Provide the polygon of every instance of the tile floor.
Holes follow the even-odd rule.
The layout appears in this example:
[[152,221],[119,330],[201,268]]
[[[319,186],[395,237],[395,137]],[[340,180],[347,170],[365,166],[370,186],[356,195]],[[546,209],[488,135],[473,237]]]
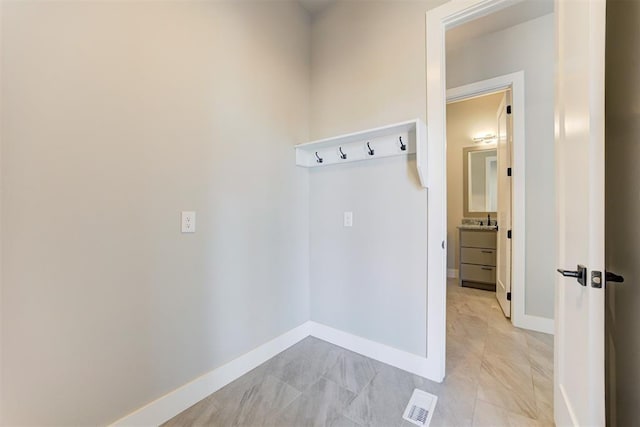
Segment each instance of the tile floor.
[[409,427],[414,425],[402,420],[402,413],[415,387],[437,395],[439,399],[431,426],[553,426],[552,394],[553,342],[552,336],[516,329],[503,316],[491,292],[458,287],[454,280],[448,283],[447,332],[447,377],[441,385],[311,337],[302,341],[168,421],[164,426],[394,426]]

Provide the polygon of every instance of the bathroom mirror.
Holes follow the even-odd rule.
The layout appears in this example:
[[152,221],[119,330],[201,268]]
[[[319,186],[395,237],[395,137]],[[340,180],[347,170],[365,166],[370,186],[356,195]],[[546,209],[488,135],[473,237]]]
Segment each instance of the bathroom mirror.
[[465,217],[485,217],[489,214],[495,214],[497,207],[497,152],[495,147],[468,147],[463,149],[463,169],[464,213]]

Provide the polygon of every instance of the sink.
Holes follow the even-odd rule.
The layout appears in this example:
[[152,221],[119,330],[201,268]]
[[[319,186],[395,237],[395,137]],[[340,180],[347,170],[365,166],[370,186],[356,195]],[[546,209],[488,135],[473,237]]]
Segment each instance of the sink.
[[497,230],[497,226],[493,225],[489,226],[488,225],[468,224],[463,224],[458,226],[458,229],[469,230]]

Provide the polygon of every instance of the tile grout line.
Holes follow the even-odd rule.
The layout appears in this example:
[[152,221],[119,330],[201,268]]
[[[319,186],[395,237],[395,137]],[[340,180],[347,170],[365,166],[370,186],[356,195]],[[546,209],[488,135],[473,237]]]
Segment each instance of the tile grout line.
[[[480,360],[480,371],[482,371],[483,368],[489,333],[488,328],[489,330],[489,313],[487,310],[487,330],[483,339],[483,349],[482,354]],[[478,377],[476,386],[474,404],[472,413],[471,426],[474,426],[477,404],[478,400],[479,400],[480,378]],[[480,376],[481,372],[478,373]]]
[[540,409],[538,403],[538,398],[536,394],[536,389],[535,382],[533,376],[533,370],[531,360],[531,349],[527,335],[525,335],[525,340],[527,348],[527,358],[529,366],[530,377],[531,385],[533,390],[534,398],[534,403],[536,410],[536,416],[535,420],[538,421],[540,417]]
[[[533,403],[535,410],[536,418],[533,420],[537,421],[539,417],[538,399],[535,393],[536,388],[533,379],[532,368],[530,358],[530,353],[529,342],[525,334],[521,334],[519,330],[511,325],[511,326],[516,333],[524,338],[527,351],[526,354],[526,367],[531,384],[533,393]],[[487,333],[482,340],[483,348],[481,359],[481,365],[480,370],[482,370],[487,356],[487,346],[490,326],[489,325],[489,321],[491,306],[487,312]],[[478,400],[480,400],[479,395],[480,381],[477,382],[474,404],[473,416],[475,419],[475,412]],[[500,408],[508,413],[512,413],[510,409],[494,403],[489,403],[499,408]],[[495,331],[502,333],[499,329]],[[501,356],[500,359],[504,359]]]
[[359,425],[363,425],[361,423],[354,420],[346,414],[346,411],[353,403],[370,385],[373,381],[374,377],[375,379],[379,373],[379,372],[376,368],[375,370],[376,372],[372,377],[360,391],[360,392],[356,393],[352,400],[342,409],[341,415],[354,422]]

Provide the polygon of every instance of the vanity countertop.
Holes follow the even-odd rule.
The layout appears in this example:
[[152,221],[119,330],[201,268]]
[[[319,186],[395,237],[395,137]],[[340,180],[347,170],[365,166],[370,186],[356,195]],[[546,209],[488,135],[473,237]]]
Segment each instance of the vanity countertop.
[[493,225],[492,226],[473,224],[462,224],[457,226],[458,229],[467,230],[478,230],[491,231],[495,231],[497,230],[497,226]]

